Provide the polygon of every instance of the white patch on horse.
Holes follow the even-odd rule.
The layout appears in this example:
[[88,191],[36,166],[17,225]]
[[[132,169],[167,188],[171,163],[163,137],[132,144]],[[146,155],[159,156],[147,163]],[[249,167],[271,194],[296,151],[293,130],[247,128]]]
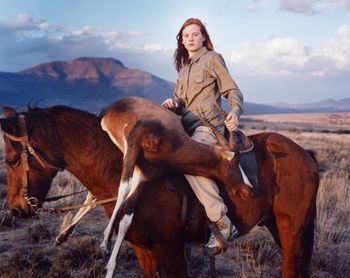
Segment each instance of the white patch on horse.
[[126,138],[123,133],[123,138],[122,136],[124,147],[124,154],[123,159],[127,158],[126,157],[126,156],[128,150],[128,146]]
[[76,215],[73,218],[59,234],[54,241],[58,244],[64,243],[63,242],[74,229],[75,227],[87,213],[94,209],[97,205],[92,204],[96,201],[95,197],[90,193],[92,192],[88,192],[86,199],[83,204],[86,204],[93,203],[89,206],[80,208]]
[[244,183],[252,188],[253,188],[253,187],[248,178],[243,170],[239,164],[239,168],[241,172],[243,179]]
[[124,215],[120,222],[119,227],[118,234],[114,245],[113,250],[107,265],[107,272],[106,277],[112,278],[116,267],[116,261],[121,245],[126,233],[132,222],[132,220],[134,215],[133,213],[130,215]]
[[109,245],[109,240],[110,236],[113,231],[113,223],[121,206],[127,199],[137,188],[140,183],[145,180],[145,176],[143,174],[141,170],[138,166],[135,166],[133,173],[131,177],[131,178],[126,181],[121,181],[119,188],[118,193],[117,201],[110,220],[104,232],[104,238],[101,244],[101,248],[107,248]]
[[132,178],[131,176],[131,178],[125,181],[121,181],[120,185],[119,186],[117,200],[112,215],[104,232],[104,236],[103,240],[101,244],[101,248],[107,248],[108,250],[109,242],[109,238],[111,234],[113,231],[113,223],[121,206],[125,200],[130,189],[130,182]]
[[112,133],[108,128],[106,125],[105,120],[105,118],[102,118],[101,122],[101,126],[104,131],[106,131],[112,141],[124,154],[124,156],[126,152],[125,149],[127,145],[126,142],[124,132],[125,128],[129,125],[127,124],[128,123],[124,124],[122,137],[123,137],[123,143],[125,144],[120,144],[122,143],[118,142],[117,138],[114,137]]
[[234,158],[235,154],[235,152],[231,151],[225,151],[226,157],[227,160],[230,161]]

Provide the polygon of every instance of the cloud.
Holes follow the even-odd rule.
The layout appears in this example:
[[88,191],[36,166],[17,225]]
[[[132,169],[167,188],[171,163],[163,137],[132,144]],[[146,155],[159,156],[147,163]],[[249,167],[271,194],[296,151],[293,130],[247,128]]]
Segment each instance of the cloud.
[[0,35],[1,39],[0,50],[0,70],[5,71],[16,71],[21,70],[39,63],[46,62],[53,60],[68,60],[84,56],[107,57],[113,57],[120,60],[126,65],[132,67],[141,68],[163,77],[173,75],[169,73],[169,64],[171,64],[172,48],[161,44],[152,43],[144,44],[145,38],[150,38],[152,34],[137,30],[128,31],[112,30],[108,30],[87,25],[79,28],[69,28],[65,26],[51,24],[44,20],[36,20],[30,15],[18,15],[17,17],[4,21],[0,21]]
[[260,10],[261,2],[264,0],[251,0],[249,4],[248,5],[248,11],[252,12],[256,12]]
[[306,48],[302,43],[292,38],[273,38],[262,42],[247,42],[242,44],[239,49],[232,51],[230,58],[230,60],[233,64],[238,66],[242,69],[259,75],[279,74],[283,75],[287,75],[301,69],[306,60]]
[[[347,12],[350,12],[350,0],[278,0],[276,1],[279,6],[279,10],[293,13],[308,14],[312,15],[323,11],[329,8],[340,8]],[[271,2],[271,0],[251,0],[248,6],[248,10],[254,12],[258,11],[264,2]]]
[[[294,38],[288,37],[278,37],[270,38],[264,41],[252,42],[247,42],[240,45],[237,49],[233,50],[228,58],[228,67],[234,69],[235,76],[240,76],[240,83],[249,101],[266,102],[266,97],[280,101],[287,101],[298,102],[313,101],[332,97],[337,98],[343,98],[349,95],[350,82],[349,78],[350,74],[350,25],[343,25],[338,28],[337,32],[334,36],[317,47],[311,47],[300,41]],[[260,92],[269,88],[268,91]]]
[[302,42],[290,37],[278,38],[272,38],[259,42],[248,42],[241,44],[239,48],[231,52],[230,61],[234,66],[238,67],[243,71],[252,73],[256,75],[264,76],[269,75],[292,76],[329,76],[342,71],[350,72],[350,26],[344,25],[338,28],[337,34],[334,38],[330,39],[318,47],[308,47]]
[[314,9],[312,0],[280,0],[280,9],[286,11],[297,13],[313,13],[313,9]]

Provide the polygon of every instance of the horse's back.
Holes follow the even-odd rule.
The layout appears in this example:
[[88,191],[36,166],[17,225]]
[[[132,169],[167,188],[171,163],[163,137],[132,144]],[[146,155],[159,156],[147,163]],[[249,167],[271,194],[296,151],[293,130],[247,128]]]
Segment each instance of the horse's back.
[[[274,194],[273,208],[288,215],[292,214],[302,215],[308,211],[314,206],[318,189],[319,180],[319,176],[317,164],[313,156],[306,150],[290,139],[280,134],[271,132],[272,133],[262,133],[250,136],[256,147],[256,153],[258,164],[263,160],[266,165],[270,165],[271,171],[267,171],[260,173],[260,180],[273,180]],[[259,165],[259,169],[263,169],[264,165]]]
[[[276,167],[280,167],[288,169],[303,169],[310,172],[318,174],[317,162],[314,155],[310,151],[306,150],[299,145],[295,142],[287,137],[281,134],[273,132],[264,132],[249,136],[254,143],[256,151],[256,155],[263,155],[265,159],[272,159],[275,163]],[[288,160],[291,164],[286,164]]]
[[114,103],[107,108],[103,114],[103,118],[107,117],[113,119],[113,122],[118,121],[125,123],[133,121],[134,122],[141,121],[156,122],[161,125],[165,128],[171,128],[177,130],[182,130],[182,125],[180,120],[178,116],[172,112],[153,102],[147,99],[133,96],[134,97],[126,97],[119,100]]

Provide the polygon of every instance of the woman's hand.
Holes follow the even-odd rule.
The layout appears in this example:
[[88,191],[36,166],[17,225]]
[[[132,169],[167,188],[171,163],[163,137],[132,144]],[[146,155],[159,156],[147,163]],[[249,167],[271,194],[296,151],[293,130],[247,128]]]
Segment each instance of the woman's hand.
[[165,108],[166,108],[170,110],[174,111],[178,108],[179,104],[173,99],[171,98],[167,98],[161,105]]
[[237,129],[239,123],[237,115],[235,114],[231,111],[232,112],[229,112],[224,122],[228,130],[231,132]]

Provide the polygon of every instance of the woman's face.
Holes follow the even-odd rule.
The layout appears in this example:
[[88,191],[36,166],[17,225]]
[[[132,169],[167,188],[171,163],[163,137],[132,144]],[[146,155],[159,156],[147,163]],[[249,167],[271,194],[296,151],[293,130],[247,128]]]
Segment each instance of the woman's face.
[[182,42],[188,52],[190,57],[202,47],[205,40],[204,36],[202,34],[199,26],[195,24],[192,24],[185,27],[182,32]]

